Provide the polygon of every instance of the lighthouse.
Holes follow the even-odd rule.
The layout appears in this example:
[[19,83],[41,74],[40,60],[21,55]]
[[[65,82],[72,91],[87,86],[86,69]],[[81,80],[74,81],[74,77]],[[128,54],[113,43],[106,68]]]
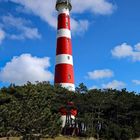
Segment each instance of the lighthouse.
[[55,76],[54,83],[57,84],[61,85],[62,87],[66,88],[71,91],[75,91],[74,78],[73,60],[72,53],[72,45],[71,38],[70,21],[70,12],[72,8],[71,1],[69,0],[57,0],[56,5],[56,9],[58,12],[58,17],[57,34],[57,38],[56,55],[56,59],[55,72]]

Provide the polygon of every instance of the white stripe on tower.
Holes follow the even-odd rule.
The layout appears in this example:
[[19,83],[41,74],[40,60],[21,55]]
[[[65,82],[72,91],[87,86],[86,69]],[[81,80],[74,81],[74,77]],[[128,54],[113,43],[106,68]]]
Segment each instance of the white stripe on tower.
[[62,37],[66,37],[71,39],[71,33],[69,29],[66,29],[62,28],[64,29],[59,29],[57,33],[57,38]]
[[62,55],[57,55],[56,58],[56,65],[59,64],[63,64],[61,63],[65,64],[68,64],[73,65],[73,57],[71,55],[65,54],[60,54]]
[[58,10],[58,23],[57,40],[57,50],[56,57],[55,74],[55,81],[54,79],[55,84],[59,84],[63,87],[68,89],[69,90],[75,91],[74,78],[73,61],[72,53],[71,52],[72,48],[71,43],[71,37],[70,24],[70,20],[69,11],[70,11],[72,7],[70,1],[68,0],[57,0],[56,7],[57,12]]
[[69,9],[63,8],[58,11],[58,15],[65,13],[67,15],[69,15]]

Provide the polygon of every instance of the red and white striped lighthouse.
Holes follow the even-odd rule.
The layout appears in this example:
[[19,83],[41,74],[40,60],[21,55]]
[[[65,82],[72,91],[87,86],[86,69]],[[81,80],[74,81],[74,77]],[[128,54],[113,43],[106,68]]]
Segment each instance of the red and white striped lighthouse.
[[56,57],[55,74],[55,81],[54,79],[55,84],[59,84],[63,87],[67,88],[68,90],[75,91],[74,78],[73,62],[72,51],[71,35],[70,26],[70,11],[72,8],[72,6],[70,0],[57,0],[56,5],[56,9],[58,12],[58,20],[57,37],[57,42]]

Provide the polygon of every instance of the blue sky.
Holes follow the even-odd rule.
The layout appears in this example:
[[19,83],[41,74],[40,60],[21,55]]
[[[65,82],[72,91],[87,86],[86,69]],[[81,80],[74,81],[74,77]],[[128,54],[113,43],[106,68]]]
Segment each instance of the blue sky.
[[[72,41],[73,47],[74,68],[75,74],[75,82],[76,86],[82,82],[90,88],[118,88],[116,89],[126,88],[130,91],[140,92],[140,25],[140,8],[139,10],[140,0],[135,0],[131,1],[127,0],[85,0],[87,1],[79,0],[72,0],[73,8],[71,15]],[[53,84],[53,79],[55,63],[56,37],[56,25],[57,13],[55,10],[55,0],[0,0],[0,87],[7,85],[12,82],[21,85],[28,81],[42,81],[49,80]]]

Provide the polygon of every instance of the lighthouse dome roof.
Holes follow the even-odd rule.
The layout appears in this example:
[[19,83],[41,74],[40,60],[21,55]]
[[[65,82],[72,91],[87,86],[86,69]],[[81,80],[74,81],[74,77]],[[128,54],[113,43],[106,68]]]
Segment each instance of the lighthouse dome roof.
[[62,2],[66,2],[71,3],[71,0],[57,0],[57,3]]

